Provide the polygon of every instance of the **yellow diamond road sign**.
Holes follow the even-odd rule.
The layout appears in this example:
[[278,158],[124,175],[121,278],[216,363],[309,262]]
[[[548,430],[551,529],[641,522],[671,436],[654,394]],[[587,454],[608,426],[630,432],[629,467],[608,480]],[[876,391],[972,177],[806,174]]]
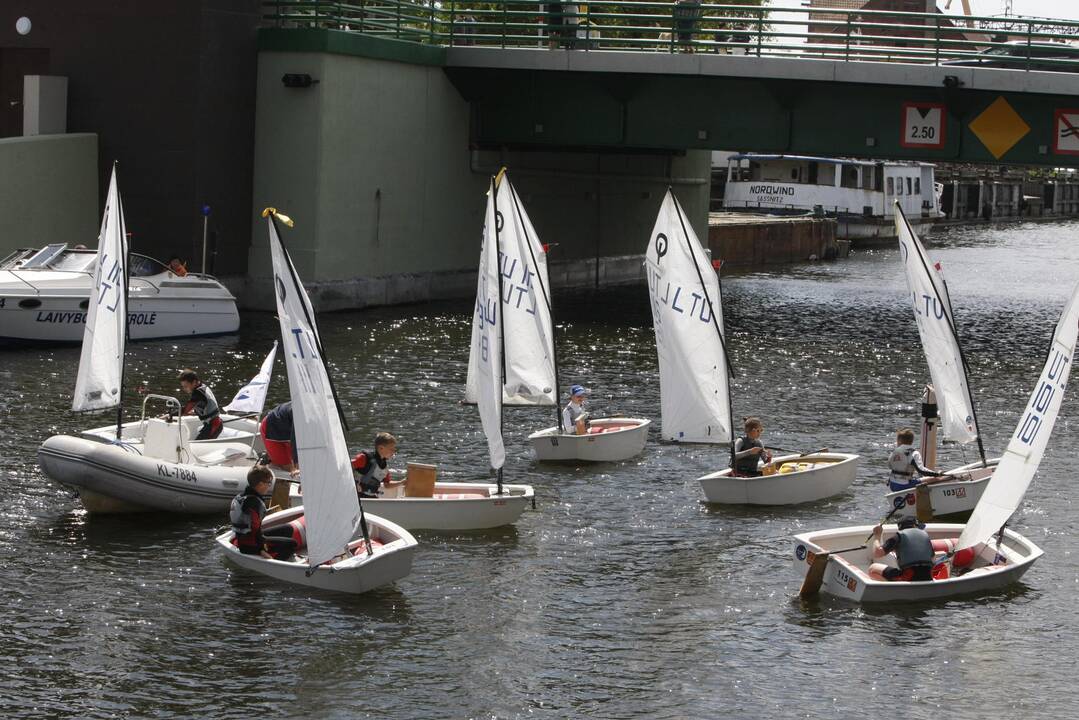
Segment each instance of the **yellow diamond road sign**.
[[1030,127],[1001,95],[969,124],[970,129],[992,154],[998,160],[1004,155],[1020,140],[1030,132]]

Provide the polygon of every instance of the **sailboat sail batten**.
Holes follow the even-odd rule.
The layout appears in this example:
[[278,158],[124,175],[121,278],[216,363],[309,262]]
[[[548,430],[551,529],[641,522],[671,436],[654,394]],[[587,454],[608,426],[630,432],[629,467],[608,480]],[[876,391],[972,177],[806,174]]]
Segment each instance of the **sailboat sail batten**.
[[1037,385],[1023,412],[1001,460],[965,527],[959,541],[959,548],[972,547],[987,540],[1003,526],[1019,506],[1043,456],[1059,412],[1072,365],[1079,328],[1079,285],[1077,285],[1056,326],[1052,344]]
[[[534,405],[547,406],[556,404],[554,352],[546,254],[523,207],[518,201],[508,177],[504,176],[491,192],[497,193],[500,248],[497,260],[497,271],[501,273],[500,304],[504,317],[503,331],[506,348],[506,374],[502,401],[509,405]],[[478,368],[481,358],[471,351],[466,386],[466,402],[476,402],[478,395]],[[474,325],[472,347],[476,348],[476,329]]]
[[303,471],[304,506],[307,529],[308,561],[312,568],[339,555],[352,538],[359,519],[359,506],[340,415],[322,356],[322,348],[309,299],[279,238],[271,215],[268,220],[277,309],[282,337],[282,350],[287,368],[299,464]]
[[946,439],[962,443],[972,442],[979,437],[974,405],[969,389],[965,364],[955,329],[953,312],[947,288],[941,271],[929,261],[925,248],[914,233],[901,210],[897,206],[895,220],[901,258],[920,336],[936,395],[943,434]]
[[732,438],[727,376],[728,368],[720,335],[723,331],[722,310],[718,280],[692,227],[683,222],[673,193],[668,191],[658,215],[645,260],[660,369],[662,434],[665,439],[687,442],[730,443]]
[[113,168],[99,240],[98,253],[84,331],[79,367],[73,399],[72,409],[76,411],[102,410],[118,406],[120,402],[125,348],[127,312],[127,239],[115,168]]

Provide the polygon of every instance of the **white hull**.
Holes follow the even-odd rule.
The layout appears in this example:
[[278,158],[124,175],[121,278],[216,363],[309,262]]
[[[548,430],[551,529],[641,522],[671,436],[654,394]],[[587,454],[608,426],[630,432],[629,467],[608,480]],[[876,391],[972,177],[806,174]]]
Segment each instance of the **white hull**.
[[[499,527],[515,523],[528,506],[534,504],[534,491],[531,486],[503,484],[503,495],[497,495],[497,484],[459,483],[435,482],[433,497],[404,497],[401,485],[386,492],[399,494],[363,499],[364,508],[408,530],[475,530]],[[290,494],[290,502],[293,507],[302,505],[302,486],[294,485]]]
[[[1000,459],[996,458],[987,461],[988,467],[983,468],[980,461],[949,470],[946,474],[964,478],[951,481],[938,482],[927,485],[934,520],[940,522],[964,522],[976,506],[989,482]],[[897,521],[905,516],[917,517],[916,491],[912,489],[903,491],[890,492],[885,497],[887,512],[899,502],[903,503],[892,517]]]
[[603,432],[589,433],[584,435],[562,434],[556,426],[529,435],[537,459],[541,461],[571,461],[610,462],[628,459],[643,452],[651,420],[635,418],[603,418],[590,421],[590,428],[604,428]]
[[[221,414],[224,426],[220,435],[212,440],[194,440],[203,425],[196,416],[183,416],[181,420],[185,441],[200,444],[245,443],[249,445],[254,441],[254,452],[262,452],[264,448],[258,428],[258,424],[254,418],[240,418],[226,414]],[[121,438],[125,444],[141,445],[145,432],[146,420],[126,422],[122,424]],[[102,442],[112,442],[116,437],[116,424],[81,431],[80,436],[87,439]]]
[[67,436],[52,436],[38,448],[38,461],[44,473],[53,480],[77,491],[87,511],[100,513],[161,511],[193,514],[225,512],[233,497],[244,489],[248,471],[254,463],[249,448],[240,444],[191,448],[197,462],[177,463],[141,454],[133,448]]
[[[243,569],[258,573],[274,579],[302,586],[353,594],[363,593],[394,582],[407,576],[411,570],[417,542],[407,531],[394,523],[371,514],[365,516],[375,551],[368,556],[361,539],[354,539],[349,545],[351,557],[328,564],[320,565],[308,576],[309,567],[302,557],[287,561],[271,560],[258,555],[244,555],[232,544],[233,534],[231,530],[216,536],[215,541],[229,562]],[[299,518],[304,514],[302,506],[266,515],[263,528],[267,530]]]
[[802,471],[747,478],[731,476],[731,469],[727,468],[699,478],[707,502],[726,504],[783,505],[816,501],[845,491],[854,481],[860,456],[846,453],[816,453],[811,455],[801,456],[792,454],[775,458],[773,462],[828,463]]
[[[870,578],[868,568],[873,561],[867,548],[829,556],[820,591],[842,599],[865,603],[926,601],[996,590],[1015,583],[1044,552],[1018,533],[1007,529],[1000,551],[1007,563],[992,566],[997,550],[995,542],[975,547],[977,558],[974,569],[961,576],[923,582],[888,581]],[[794,537],[794,568],[799,578],[804,577],[817,553],[863,545],[873,526],[859,526],[800,534]],[[964,526],[960,524],[928,524],[925,529],[933,539],[958,538]],[[885,526],[884,539],[895,533],[895,526]],[[894,556],[889,555],[890,560],[894,566]]]
[[[130,339],[136,340],[233,333],[240,327],[234,296],[212,276],[192,275],[178,277],[166,271],[152,275],[131,278],[129,285],[128,326]],[[28,342],[82,342],[92,279],[90,273],[41,270],[0,270],[0,339]]]

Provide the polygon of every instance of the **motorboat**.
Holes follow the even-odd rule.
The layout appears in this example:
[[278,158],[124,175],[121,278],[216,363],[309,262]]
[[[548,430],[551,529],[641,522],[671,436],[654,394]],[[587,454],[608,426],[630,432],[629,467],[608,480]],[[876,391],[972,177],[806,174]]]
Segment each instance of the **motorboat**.
[[768,473],[753,477],[734,476],[729,467],[699,478],[707,502],[723,504],[780,505],[796,504],[814,501],[844,492],[854,481],[860,456],[847,453],[818,452],[809,454],[791,454],[778,456],[761,468]]
[[109,430],[95,429],[81,437],[59,435],[48,438],[38,449],[38,462],[47,477],[78,492],[85,509],[97,513],[152,511],[188,513],[220,512],[227,509],[232,497],[245,487],[247,471],[256,463],[253,435],[239,436],[234,429],[218,443],[193,442],[191,418],[179,418],[179,401],[165,397],[174,411],[169,418],[147,418],[143,403],[143,416],[136,427],[122,421],[122,403],[128,315],[127,240],[116,173],[114,168],[107,197],[97,261],[90,298],[72,404],[72,411],[83,412],[117,409],[117,421]]
[[[280,581],[311,588],[349,593],[363,593],[400,579],[410,574],[417,543],[407,530],[383,518],[366,514],[356,491],[344,431],[345,423],[328,370],[326,358],[311,303],[275,226],[278,213],[270,207],[262,214],[267,217],[277,310],[288,375],[299,464],[303,471],[304,505],[267,514],[262,525],[267,530],[288,525],[296,542],[295,552],[287,558],[273,558],[240,552],[232,528],[214,538],[217,546],[229,563],[238,567]],[[291,225],[291,221],[281,215],[281,221]]]
[[[61,435],[50,437],[37,450],[38,463],[45,475],[56,482],[75,491],[85,509],[92,513],[166,512],[188,514],[219,513],[227,511],[232,498],[244,489],[248,472],[258,459],[248,443],[192,443],[187,440],[181,424],[151,417],[145,421],[145,433],[141,443],[111,442]],[[274,472],[279,477],[287,479],[288,473]]]
[[[79,342],[82,338],[97,267],[98,252],[57,242],[41,248],[25,248],[14,251],[0,262],[0,342]],[[200,273],[175,274],[164,264],[148,256],[131,253],[129,259],[129,299],[127,321],[131,340],[139,340],[234,333],[239,329],[239,319],[234,296],[213,276]]]

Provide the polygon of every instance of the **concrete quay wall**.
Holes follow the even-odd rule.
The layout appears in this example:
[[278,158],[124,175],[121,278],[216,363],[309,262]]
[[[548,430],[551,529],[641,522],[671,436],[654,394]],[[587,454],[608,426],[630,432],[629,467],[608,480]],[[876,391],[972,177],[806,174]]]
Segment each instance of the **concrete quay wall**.
[[98,143],[96,134],[62,134],[0,139],[0,258],[20,247],[40,247],[52,243],[84,244],[91,248],[96,246],[96,235],[100,224],[101,210],[98,206],[97,160]]
[[[706,151],[652,153],[481,149],[473,146],[472,110],[440,67],[336,53],[263,50],[259,55],[253,196],[255,213],[274,205],[297,221],[281,235],[319,311],[467,296],[473,294],[489,177],[505,165],[543,242],[551,244],[552,285],[556,287],[615,283],[638,279],[637,268],[621,259],[643,253],[666,187],[673,187],[699,235],[706,233],[711,155]],[[242,304],[250,309],[273,309],[265,220],[254,224]],[[284,74],[309,74],[317,83],[305,88],[283,86]]]

